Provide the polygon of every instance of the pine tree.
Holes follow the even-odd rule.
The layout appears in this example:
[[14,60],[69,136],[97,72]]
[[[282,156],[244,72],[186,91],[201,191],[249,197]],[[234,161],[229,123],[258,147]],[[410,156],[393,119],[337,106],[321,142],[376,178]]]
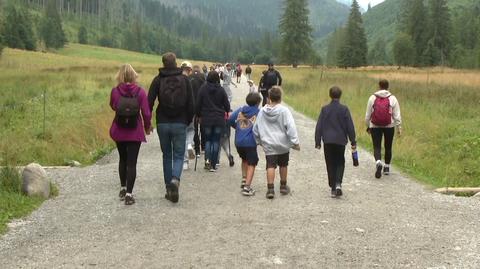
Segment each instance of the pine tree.
[[83,25],[79,28],[78,35],[78,42],[81,44],[87,44],[88,42],[88,35],[86,27]]
[[327,50],[326,63],[327,66],[336,66],[338,65],[337,58],[338,53],[338,49],[341,44],[343,44],[344,36],[343,38],[344,33],[344,29],[343,28],[339,28],[334,31],[330,36],[329,40],[328,41],[328,46]]
[[400,66],[410,66],[414,64],[415,62],[415,48],[413,43],[409,35],[404,33],[399,33],[396,38],[393,45],[393,52],[395,63]]
[[451,47],[451,23],[450,12],[446,0],[429,0],[429,7],[430,11],[429,14],[430,21],[429,23],[430,27],[429,32],[430,30],[429,40],[427,44],[427,51],[425,52],[427,64],[432,65],[445,64],[445,59],[447,59],[450,53]]
[[17,8],[17,7],[13,5],[9,5],[6,11],[6,16],[5,23],[3,27],[3,36],[5,43],[8,47],[13,48],[31,50],[36,50],[36,39],[32,29],[33,29],[30,16],[28,12],[25,8],[21,7]]
[[63,47],[67,41],[62,25],[60,16],[58,12],[55,0],[49,0],[47,4],[45,12],[41,29],[41,35],[46,47],[49,48],[53,48],[57,49]]
[[415,50],[415,65],[420,66],[425,65],[426,59],[425,61],[424,54],[427,48],[428,36],[428,24],[426,8],[424,4],[424,0],[409,0],[404,7],[410,10],[404,13],[407,15],[405,28],[406,32],[411,38],[414,44]]
[[337,57],[338,65],[342,67],[358,67],[367,65],[367,56],[368,52],[367,41],[363,24],[362,15],[361,17],[360,8],[358,2],[355,0],[352,3],[351,10],[347,24],[345,30],[344,41],[339,50]]
[[285,0],[283,14],[281,18],[279,27],[281,38],[281,57],[284,62],[291,64],[295,67],[301,62],[306,61],[312,50],[312,28],[309,22],[308,0]]
[[370,65],[374,65],[381,66],[386,65],[388,62],[388,57],[386,51],[386,43],[383,38],[379,38],[369,52],[368,58],[369,62]]

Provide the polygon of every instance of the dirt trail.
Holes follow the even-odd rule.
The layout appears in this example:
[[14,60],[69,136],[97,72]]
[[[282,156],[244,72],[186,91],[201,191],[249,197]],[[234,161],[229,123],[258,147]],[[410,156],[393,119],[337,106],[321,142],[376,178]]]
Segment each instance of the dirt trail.
[[[392,175],[378,180],[373,177],[374,158],[364,151],[360,152],[361,167],[354,168],[348,156],[344,182],[345,196],[341,199],[330,199],[322,151],[314,149],[313,137],[315,122],[298,113],[294,113],[301,141],[302,151],[292,152],[289,176],[292,194],[286,197],[277,197],[271,201],[266,199],[265,161],[262,155],[253,185],[258,195],[249,198],[241,196],[239,185],[241,177],[237,154],[235,168],[228,168],[224,154],[219,173],[209,173],[201,169],[185,172],[182,179],[179,204],[172,204],[164,199],[164,190],[161,168],[161,154],[157,137],[152,135],[147,143],[142,146],[135,189],[137,204],[128,207],[118,200],[117,153],[113,152],[97,164],[89,167],[48,172],[60,186],[60,196],[44,203],[41,208],[24,220],[13,223],[9,232],[0,239],[0,268],[7,268],[287,268],[480,268],[480,200],[439,195],[400,174],[395,169]],[[243,103],[248,88],[243,82],[238,89],[233,88],[235,108]]]

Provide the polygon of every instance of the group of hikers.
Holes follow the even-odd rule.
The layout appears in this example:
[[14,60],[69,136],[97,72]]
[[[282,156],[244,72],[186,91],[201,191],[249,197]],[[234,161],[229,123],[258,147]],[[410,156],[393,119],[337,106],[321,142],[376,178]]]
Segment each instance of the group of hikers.
[[[245,105],[233,111],[231,107],[232,95],[230,85],[238,86],[231,81],[233,65],[227,63],[224,67],[219,65],[213,68],[205,74],[204,69],[185,61],[178,68],[175,54],[170,52],[162,56],[163,67],[152,81],[148,94],[136,83],[138,75],[129,63],[122,66],[117,75],[118,85],[112,89],[110,103],[115,115],[110,132],[111,137],[116,143],[119,154],[120,199],[127,205],[134,204],[133,189],[136,177],[136,165],[141,144],[154,129],[151,123],[153,111],[156,104],[156,127],[163,156],[163,173],[166,190],[165,198],[174,203],[178,202],[182,171],[189,169],[189,160],[195,159],[195,169],[197,161],[204,152],[204,168],[212,173],[218,170],[221,147],[225,151],[230,167],[234,166],[234,159],[230,149],[230,128],[235,129],[235,147],[242,161],[241,193],[246,196],[252,196],[256,193],[252,187],[255,169],[259,161],[257,146],[262,146],[266,157],[267,185],[266,198],[271,199],[275,197],[274,183],[276,171],[279,166],[280,180],[280,193],[285,196],[291,192],[287,182],[289,155],[291,149],[300,150],[300,143],[293,115],[287,107],[282,104],[282,77],[271,62],[263,73],[257,90],[252,80],[248,80],[250,86]],[[342,195],[341,187],[345,165],[345,148],[349,139],[354,152],[356,149],[355,128],[348,108],[339,102],[342,92],[339,87],[332,87],[329,94],[332,100],[330,104],[322,108],[317,124],[315,135],[316,148],[320,149],[323,142],[329,183],[332,197],[338,197]],[[375,176],[379,179],[383,173],[388,175],[391,159],[391,150],[395,127],[400,132],[401,117],[398,101],[388,90],[388,81],[380,80],[379,89],[368,101],[366,117],[367,130],[372,136],[376,161]],[[381,138],[385,136],[385,164],[381,160]]]

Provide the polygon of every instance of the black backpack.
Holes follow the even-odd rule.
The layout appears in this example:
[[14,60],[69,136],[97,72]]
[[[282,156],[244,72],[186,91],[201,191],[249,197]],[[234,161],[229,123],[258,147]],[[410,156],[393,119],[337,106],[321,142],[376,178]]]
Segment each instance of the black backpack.
[[252,71],[251,67],[248,67],[247,65],[246,71],[245,69],[246,74],[251,74],[252,72]]
[[169,117],[175,117],[181,114],[185,109],[187,101],[187,88],[186,81],[184,75],[178,75],[176,76],[171,76],[162,78],[160,85],[159,94],[159,100],[161,111]]
[[266,87],[270,87],[276,85],[277,85],[278,78],[277,75],[277,71],[275,70],[268,70],[265,74],[263,78],[263,85]]
[[137,121],[140,111],[140,105],[137,98],[139,91],[133,96],[125,96],[120,93],[120,98],[118,104],[117,104],[115,120],[118,126],[122,128],[131,129],[135,129],[137,126]]

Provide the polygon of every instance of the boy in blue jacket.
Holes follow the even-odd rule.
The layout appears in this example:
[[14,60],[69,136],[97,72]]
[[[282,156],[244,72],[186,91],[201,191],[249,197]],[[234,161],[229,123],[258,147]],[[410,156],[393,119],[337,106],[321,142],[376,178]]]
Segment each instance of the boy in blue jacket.
[[247,105],[236,110],[230,117],[228,121],[228,125],[236,129],[235,136],[235,144],[238,153],[242,161],[242,179],[241,186],[243,196],[252,196],[256,193],[251,187],[252,179],[253,181],[254,172],[259,160],[256,141],[253,132],[253,127],[256,121],[257,116],[259,112],[259,108],[258,107],[261,102],[261,96],[257,93],[249,93],[246,98]]

